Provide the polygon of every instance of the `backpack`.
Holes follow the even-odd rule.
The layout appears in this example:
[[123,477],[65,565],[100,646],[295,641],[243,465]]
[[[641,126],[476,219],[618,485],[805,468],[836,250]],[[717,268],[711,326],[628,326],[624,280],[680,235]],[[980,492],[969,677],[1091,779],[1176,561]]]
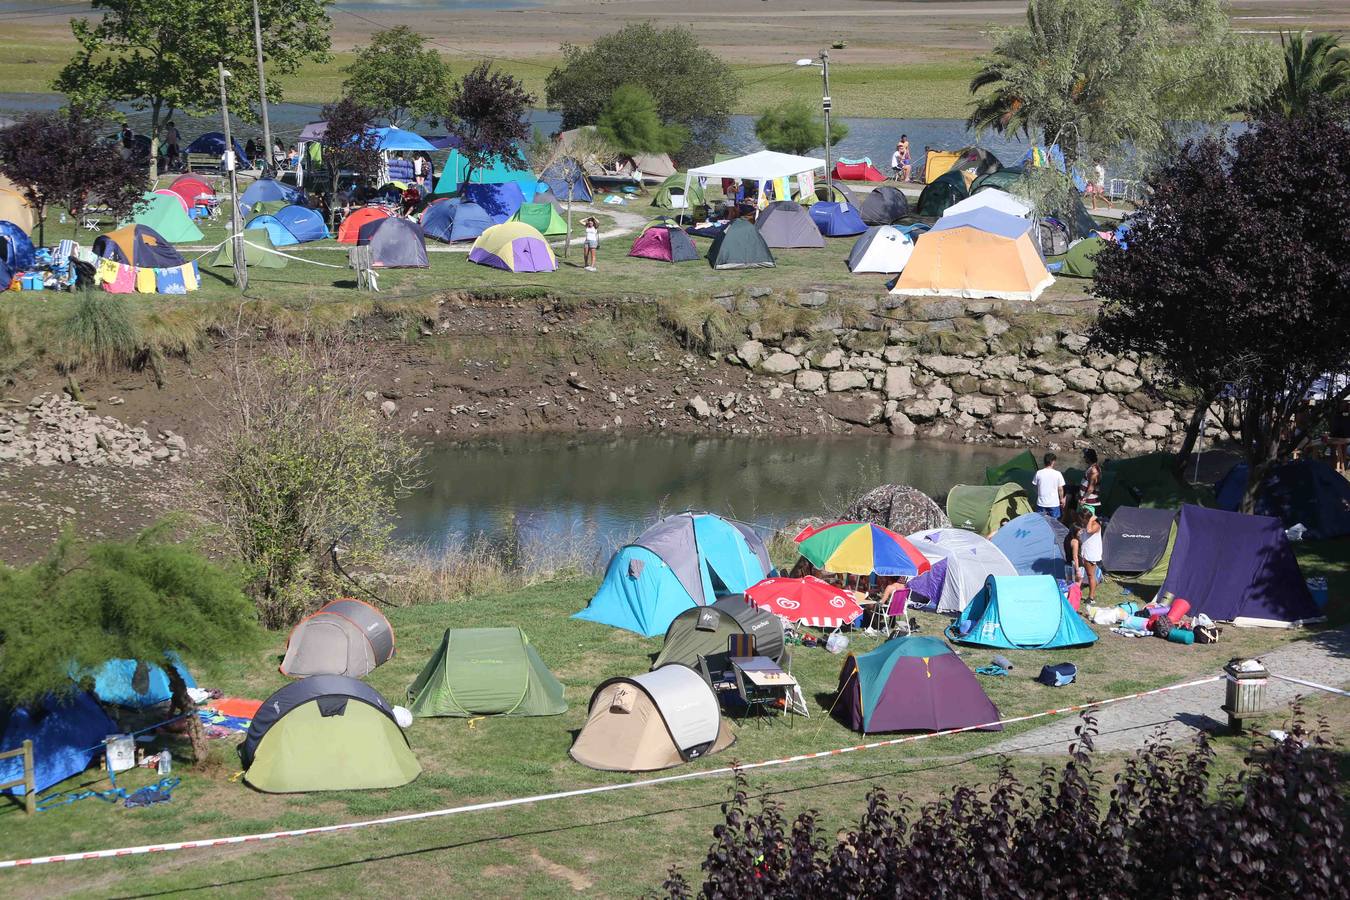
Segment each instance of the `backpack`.
[[1066,686],[1075,680],[1077,671],[1076,665],[1067,662],[1050,665],[1045,665],[1035,680],[1039,683],[1053,687]]
[[1057,221],[1052,219],[1043,219],[1038,222],[1037,233],[1041,254],[1046,257],[1062,255],[1068,252],[1069,238],[1067,228]]

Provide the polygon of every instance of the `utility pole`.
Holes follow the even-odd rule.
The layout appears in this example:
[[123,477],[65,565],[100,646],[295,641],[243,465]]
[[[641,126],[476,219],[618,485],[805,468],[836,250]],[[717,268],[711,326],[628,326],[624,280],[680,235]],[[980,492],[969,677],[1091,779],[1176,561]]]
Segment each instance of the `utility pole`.
[[234,145],[230,124],[226,86],[227,73],[222,62],[218,62],[219,84],[224,137],[226,145],[224,159],[229,182],[231,201],[231,242],[236,286],[242,291],[246,290],[248,277],[242,229],[242,219],[240,211]]
[[827,50],[821,50],[820,55],[823,78],[823,90],[822,105],[824,124],[824,141],[826,172],[827,199],[833,202],[831,150],[831,109],[832,103],[829,85],[829,55]]
[[270,129],[269,113],[258,0],[252,0],[252,10],[257,68],[258,72],[261,121],[263,132],[263,163],[260,167],[265,178],[274,166],[272,137]]

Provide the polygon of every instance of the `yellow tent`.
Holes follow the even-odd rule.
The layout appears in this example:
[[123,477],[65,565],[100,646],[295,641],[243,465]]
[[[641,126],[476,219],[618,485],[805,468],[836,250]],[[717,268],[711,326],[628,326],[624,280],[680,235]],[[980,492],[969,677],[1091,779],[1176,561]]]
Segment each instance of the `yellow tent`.
[[13,222],[26,233],[30,233],[36,225],[36,217],[19,187],[4,175],[0,174],[0,220]]
[[945,296],[1018,300],[1034,300],[1054,280],[1042,261],[1032,241],[1032,223],[1019,217],[987,209],[940,219],[933,229],[921,235],[892,293],[913,296]]
[[949,171],[961,157],[961,153],[957,151],[946,151],[929,149],[925,160],[924,171],[924,183],[931,183],[939,176]]

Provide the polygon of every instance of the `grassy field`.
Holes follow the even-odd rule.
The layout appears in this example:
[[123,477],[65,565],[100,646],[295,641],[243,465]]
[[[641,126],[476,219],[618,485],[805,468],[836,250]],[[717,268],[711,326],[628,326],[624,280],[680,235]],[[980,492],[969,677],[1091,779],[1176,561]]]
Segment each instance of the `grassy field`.
[[[204,769],[176,768],[184,779],[170,804],[132,812],[91,799],[26,818],[16,806],[0,809],[4,857],[292,828],[626,781],[635,776],[591,771],[569,760],[566,751],[584,718],[590,691],[606,677],[644,672],[662,642],[568,618],[588,601],[594,580],[555,582],[520,591],[390,611],[400,653],[368,681],[396,703],[436,647],[445,628],[517,623],[524,625],[545,661],[566,685],[569,711],[556,719],[419,719],[407,734],[425,772],[416,782],[395,790],[286,796],[259,794],[233,778],[238,768],[231,739],[214,740],[211,761]],[[708,842],[730,779],[718,778],[296,841],[0,873],[6,894],[136,895],[223,886],[229,896],[310,896],[369,893],[377,883],[382,893],[420,895],[431,882],[461,896],[638,896],[657,887],[669,863],[696,864]],[[1298,636],[1284,631],[1227,629],[1222,645],[1187,647],[1104,636],[1091,649],[1016,653],[1014,676],[981,681],[1005,717],[1135,691],[1214,671],[1233,655],[1256,653]],[[819,808],[831,827],[848,827],[870,785],[878,783],[923,799],[956,782],[983,783],[994,770],[996,759],[979,753],[997,739],[989,734],[971,734],[755,773],[750,782],[796,808]],[[793,666],[808,699],[810,718],[764,725],[735,722],[737,743],[724,753],[688,765],[687,771],[854,744],[858,737],[828,715],[841,659],[821,650],[796,649]],[[200,682],[238,696],[264,698],[285,681],[275,670],[286,639],[273,633],[259,649],[216,670],[198,673]],[[1043,662],[1075,661],[1081,673],[1075,685],[1053,692],[1031,681]],[[965,648],[960,652],[971,667],[986,664],[992,651]],[[920,613],[922,633],[936,634],[947,620]],[[139,770],[122,778],[128,788],[155,780]],[[879,639],[854,634],[851,649],[865,652]],[[97,780],[93,772],[62,785],[72,789]]]

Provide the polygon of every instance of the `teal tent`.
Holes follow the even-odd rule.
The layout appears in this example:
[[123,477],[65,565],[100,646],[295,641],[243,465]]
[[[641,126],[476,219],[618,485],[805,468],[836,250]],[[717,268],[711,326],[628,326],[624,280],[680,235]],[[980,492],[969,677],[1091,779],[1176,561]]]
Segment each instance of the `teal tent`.
[[486,184],[517,183],[526,201],[531,200],[540,188],[539,180],[520,157],[508,160],[501,157],[494,158],[488,166],[479,168],[470,173],[468,159],[457,149],[452,149],[435,186],[435,192],[439,194],[451,194],[460,190],[467,174],[469,183]]
[[773,572],[764,543],[752,527],[709,514],[682,513],[664,518],[643,532],[635,541],[616,552],[610,561],[603,581],[589,605],[573,617],[630,630],[648,637],[664,635],[673,620],[687,608],[712,605],[719,596],[741,593]]
[[1051,649],[1089,645],[1098,640],[1095,632],[1075,612],[1059,589],[1056,579],[1048,575],[989,576],[983,589],[945,632],[950,640],[969,645],[1006,649]]

